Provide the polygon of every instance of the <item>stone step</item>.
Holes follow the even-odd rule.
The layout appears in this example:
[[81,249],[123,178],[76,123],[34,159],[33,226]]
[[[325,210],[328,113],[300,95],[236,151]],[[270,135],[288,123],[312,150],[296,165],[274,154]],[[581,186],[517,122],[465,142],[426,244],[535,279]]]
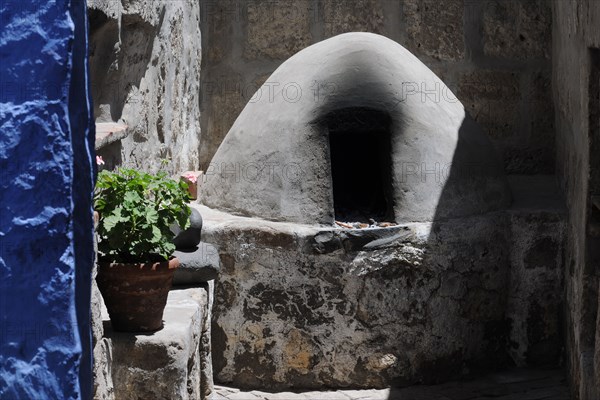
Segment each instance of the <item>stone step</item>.
[[212,367],[210,351],[210,305],[212,294],[212,285],[205,284],[200,287],[175,289],[170,290],[163,317],[164,329],[151,333],[135,333],[117,332],[112,329],[107,310],[103,308],[104,339],[108,348],[107,369],[112,381],[112,398],[120,400],[156,399],[173,399],[190,400],[209,399],[213,390],[212,385]]
[[214,400],[483,400],[487,399],[504,400],[570,400],[565,371],[559,370],[517,369],[491,374],[469,381],[457,381],[434,385],[418,385],[402,388],[347,390],[284,392],[274,393],[257,390],[247,391],[225,386],[216,385]]

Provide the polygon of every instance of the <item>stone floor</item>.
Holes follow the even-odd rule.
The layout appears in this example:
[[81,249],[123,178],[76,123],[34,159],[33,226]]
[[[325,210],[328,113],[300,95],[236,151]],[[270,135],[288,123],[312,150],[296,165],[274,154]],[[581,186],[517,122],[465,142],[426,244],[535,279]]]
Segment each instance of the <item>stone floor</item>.
[[570,400],[564,372],[556,370],[526,370],[516,369],[506,372],[493,374],[473,381],[455,382],[432,386],[418,386],[406,388],[375,390],[353,390],[323,391],[270,393],[261,391],[254,391],[246,392],[223,386],[215,386],[216,394],[213,400],[491,400]]

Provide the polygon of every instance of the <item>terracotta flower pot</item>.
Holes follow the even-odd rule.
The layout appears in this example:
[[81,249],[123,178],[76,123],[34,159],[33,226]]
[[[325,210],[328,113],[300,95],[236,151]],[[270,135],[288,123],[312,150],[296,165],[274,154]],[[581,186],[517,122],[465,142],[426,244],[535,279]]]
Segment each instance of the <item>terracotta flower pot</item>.
[[179,261],[176,257],[171,260],[152,264],[99,263],[97,282],[109,313],[110,318],[113,329],[117,331],[138,332],[149,332],[162,329],[163,325],[162,318],[167,299],[168,293],[171,287],[174,271],[179,265]]

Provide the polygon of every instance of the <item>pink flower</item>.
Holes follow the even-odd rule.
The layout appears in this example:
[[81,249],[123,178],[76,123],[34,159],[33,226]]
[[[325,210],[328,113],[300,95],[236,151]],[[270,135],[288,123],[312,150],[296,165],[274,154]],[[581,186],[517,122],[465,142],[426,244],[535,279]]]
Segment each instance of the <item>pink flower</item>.
[[197,182],[197,176],[195,174],[191,173],[184,175],[183,177],[193,184]]
[[105,163],[102,157],[100,156],[96,156],[96,162],[98,166],[102,165],[106,164]]

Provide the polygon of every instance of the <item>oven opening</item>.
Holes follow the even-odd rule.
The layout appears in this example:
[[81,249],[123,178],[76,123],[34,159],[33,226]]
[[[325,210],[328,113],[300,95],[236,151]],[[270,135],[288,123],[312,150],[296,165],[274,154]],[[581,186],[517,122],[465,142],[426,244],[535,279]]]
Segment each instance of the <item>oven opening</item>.
[[339,221],[369,223],[394,220],[392,194],[391,170],[391,119],[387,113],[365,108],[348,108],[328,114],[325,120],[329,134],[330,155],[335,219]]

